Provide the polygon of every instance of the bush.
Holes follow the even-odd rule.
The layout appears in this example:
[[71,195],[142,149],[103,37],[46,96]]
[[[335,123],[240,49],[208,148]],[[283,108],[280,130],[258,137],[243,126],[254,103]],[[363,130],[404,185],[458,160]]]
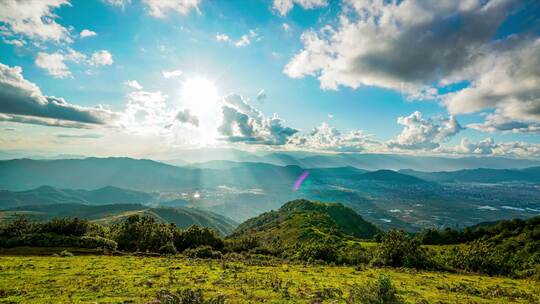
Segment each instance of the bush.
[[177,252],[177,251],[173,243],[171,242],[170,242],[166,244],[159,249],[159,253],[164,254],[176,254]]
[[131,251],[142,251],[159,252],[160,248],[173,241],[173,232],[177,230],[176,226],[157,223],[153,217],[134,215],[129,217],[124,221],[114,226],[112,230],[113,239],[118,243],[118,248],[122,250]]
[[329,262],[336,262],[338,259],[338,249],[332,242],[324,241],[315,241],[310,243],[301,244],[296,250],[296,254],[294,254],[293,258],[302,260],[310,262],[320,261]]
[[384,304],[398,303],[402,302],[397,295],[397,291],[388,277],[384,275],[380,275],[375,282],[369,282],[363,286],[355,286],[350,290],[348,299],[345,301],[349,303]]
[[216,250],[222,251],[224,247],[224,242],[215,231],[205,227],[201,227],[194,225],[183,231],[179,230],[175,232],[174,237],[174,244],[178,251],[183,251],[189,248],[194,248],[202,246],[209,246]]
[[62,218],[60,219],[54,219],[50,221],[40,224],[40,232],[45,233],[52,233],[60,235],[65,235],[82,236],[87,232],[89,225],[86,220],[81,220],[77,218],[67,219],[69,218]]
[[193,258],[208,258],[215,259],[220,258],[222,257],[222,253],[218,251],[213,250],[212,247],[208,246],[201,246],[199,247],[185,250],[183,253],[187,256]]
[[417,240],[410,238],[403,230],[390,230],[382,236],[381,241],[377,247],[374,258],[371,263],[376,266],[408,267],[422,269],[429,268],[430,266],[428,262],[426,250],[422,248]]

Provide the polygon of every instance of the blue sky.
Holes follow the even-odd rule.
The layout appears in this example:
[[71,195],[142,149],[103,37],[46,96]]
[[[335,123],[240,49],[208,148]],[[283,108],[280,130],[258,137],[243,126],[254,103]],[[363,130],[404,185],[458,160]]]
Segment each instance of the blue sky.
[[[539,5],[533,2],[505,1],[472,1],[459,5],[450,3],[426,4],[421,1],[377,2],[370,6],[363,2],[313,0],[237,1],[182,0],[162,1],[114,0],[92,1],[44,0],[0,3],[0,62],[3,66],[0,108],[1,143],[4,150],[46,151],[61,154],[150,156],[199,147],[233,146],[237,148],[277,150],[308,150],[324,152],[367,152],[469,155],[494,155],[540,158],[540,73],[534,63],[540,62],[539,39]],[[46,101],[52,96],[63,98],[67,104],[51,105],[47,111],[38,110],[19,94],[11,93],[18,85],[5,80],[14,75],[22,77],[21,84],[36,84]],[[54,113],[66,109],[92,118],[72,118]],[[85,29],[94,33],[86,38],[79,34]],[[181,75],[165,78],[163,72],[174,72]],[[35,98],[34,88],[25,93]]]

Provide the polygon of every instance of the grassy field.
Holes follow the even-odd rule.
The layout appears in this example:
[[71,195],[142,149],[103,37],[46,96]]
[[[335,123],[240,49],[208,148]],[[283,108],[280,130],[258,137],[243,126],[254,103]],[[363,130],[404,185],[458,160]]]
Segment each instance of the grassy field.
[[406,303],[540,303],[538,293],[540,286],[539,282],[472,275],[389,269],[362,269],[350,267],[318,266],[305,266],[300,264],[272,263],[250,260],[246,262],[227,260],[192,260],[181,256],[161,257],[84,255],[69,257],[41,256],[23,256],[7,255],[5,251],[0,258],[0,303],[146,303],[156,298],[156,293],[162,289],[174,290],[187,288],[202,289],[208,298],[223,294],[228,303],[345,303],[352,286],[374,280],[381,274],[387,275],[397,289],[399,297]]

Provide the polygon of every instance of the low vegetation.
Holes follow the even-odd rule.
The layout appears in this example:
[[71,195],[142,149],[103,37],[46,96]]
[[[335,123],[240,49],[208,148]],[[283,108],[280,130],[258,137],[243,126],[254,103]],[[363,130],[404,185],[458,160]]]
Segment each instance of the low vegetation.
[[[154,256],[161,263],[193,263],[184,261],[198,261],[197,269],[206,273],[180,290],[177,284],[158,284],[160,289],[136,297],[154,297],[155,303],[221,303],[230,298],[216,291],[223,291],[222,280],[233,271],[242,289],[233,291],[249,302],[255,299],[282,299],[287,301],[295,299],[315,303],[337,300],[347,303],[401,303],[411,296],[400,290],[404,282],[397,283],[386,272],[398,271],[410,274],[428,271],[442,277],[455,276],[471,273],[520,279],[527,278],[536,287],[540,279],[540,218],[532,218],[526,221],[508,221],[469,228],[462,231],[448,230],[429,230],[416,235],[410,235],[400,230],[381,231],[350,209],[340,204],[327,204],[298,200],[287,203],[279,210],[263,214],[240,225],[232,235],[224,239],[214,230],[197,226],[181,229],[172,224],[161,223],[149,216],[132,215],[125,220],[108,226],[104,226],[75,218],[54,219],[46,222],[34,222],[21,218],[0,225],[0,249],[6,254],[27,254],[36,248],[51,248],[46,254],[76,260],[86,250],[106,255],[95,259],[116,259],[112,255],[124,255],[135,252],[137,256]],[[306,287],[301,275],[296,283],[275,276],[276,269],[298,267],[297,272],[302,274],[301,265],[305,265],[306,272],[352,270],[356,273],[370,272],[369,278],[351,282],[336,279],[339,283],[329,286]],[[532,301],[538,299],[526,291],[519,292],[497,286],[491,290],[462,281],[454,282],[441,280],[446,283],[436,287],[442,292],[461,293],[473,298],[505,298]],[[277,295],[251,294],[245,290],[258,287],[269,285]],[[238,277],[238,268],[243,268],[253,267],[248,273],[253,276]],[[259,271],[267,272],[266,283],[253,282],[254,278],[263,277]],[[20,258],[0,258],[7,263],[18,263]],[[214,274],[215,263],[220,263],[223,273]],[[214,289],[203,288],[210,279],[216,284]],[[0,299],[11,296],[11,291],[0,291]],[[312,278],[317,282],[326,280],[322,273]],[[142,276],[131,271],[124,276]],[[129,255],[118,258],[129,260]],[[210,273],[218,277],[205,277]],[[170,277],[175,282],[179,279]]]

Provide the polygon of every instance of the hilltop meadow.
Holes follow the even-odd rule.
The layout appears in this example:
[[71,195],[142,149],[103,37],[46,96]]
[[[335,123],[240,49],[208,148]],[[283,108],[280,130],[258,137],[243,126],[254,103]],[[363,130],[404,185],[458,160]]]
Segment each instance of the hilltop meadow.
[[241,224],[225,238],[214,229],[193,225],[188,228],[181,228],[144,213],[136,213],[107,225],[76,218],[58,218],[40,222],[21,217],[2,222],[0,228],[0,303],[282,303],[540,303],[540,218],[486,223],[461,230],[446,229],[440,230],[429,229],[413,235],[400,230],[383,231],[364,219],[353,210],[341,204],[295,200],[285,204],[278,210],[264,213]]

